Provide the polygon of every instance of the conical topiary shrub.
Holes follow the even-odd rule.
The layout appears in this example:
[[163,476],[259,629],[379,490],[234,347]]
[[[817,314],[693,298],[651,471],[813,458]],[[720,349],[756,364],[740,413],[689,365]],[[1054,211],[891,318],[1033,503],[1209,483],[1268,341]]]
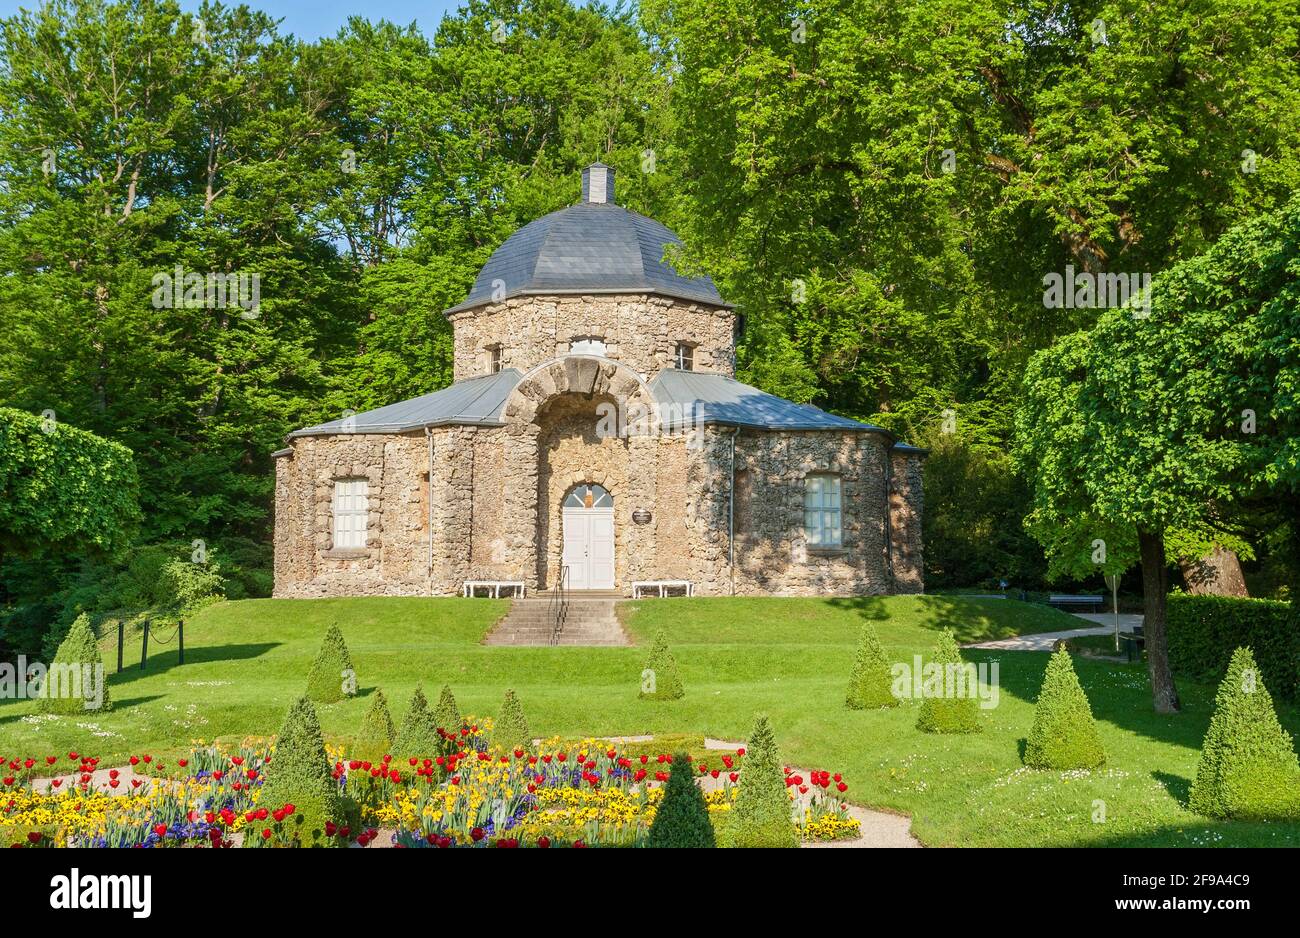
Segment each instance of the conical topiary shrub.
[[521,705],[513,689],[508,689],[501,710],[494,727],[494,741],[504,749],[509,750],[523,749],[528,751],[532,746],[532,735]]
[[852,709],[873,709],[896,706],[899,702],[892,692],[892,680],[890,666],[874,627],[869,622],[862,629],[845,705]]
[[371,703],[355,739],[351,757],[361,761],[379,762],[384,756],[392,752],[396,735],[395,729],[385,697],[381,689],[376,688]]
[[[304,695],[291,706],[277,737],[273,756],[264,769],[264,783],[256,804],[273,812],[291,803],[294,807],[293,814],[285,818],[284,825],[300,846],[325,846],[330,842],[325,832],[326,821],[341,826],[346,822],[346,803],[332,774],[316,712],[310,700]],[[245,845],[253,846],[258,840],[254,826],[245,829]]]
[[641,688],[639,696],[644,699],[665,700],[679,699],[685,694],[675,659],[669,649],[666,634],[663,630],[659,630],[656,634],[650,655],[641,676]]
[[462,726],[462,718],[450,686],[445,684],[441,690],[440,697],[434,713],[435,725],[450,734],[457,734]]
[[1290,738],[1281,726],[1251,650],[1243,647],[1234,652],[1226,674],[1217,691],[1214,711],[1204,742],[1196,776],[1190,795],[1190,809],[1206,817],[1254,820],[1300,820],[1300,766]]
[[686,753],[680,751],[674,757],[669,778],[649,832],[647,846],[653,848],[711,848],[715,846],[715,836],[703,794],[694,781],[691,761]]
[[957,734],[980,732],[978,689],[974,676],[968,673],[971,669],[963,662],[953,632],[944,629],[930,659],[926,664],[920,682],[923,699],[916,727],[924,732]]
[[392,755],[405,759],[410,757],[431,758],[441,754],[443,749],[438,732],[438,724],[429,708],[421,687],[417,684],[393,747]]
[[332,623],[326,631],[321,648],[314,662],[308,677],[307,696],[316,702],[333,703],[356,694],[356,677],[347,647],[339,627]]
[[41,685],[38,707],[45,712],[65,714],[81,714],[111,710],[112,706],[107,681],[106,671],[88,615],[84,613],[76,618],[59,647]]
[[1049,769],[1070,769],[1093,768],[1102,764],[1106,757],[1088,700],[1073,669],[1071,656],[1062,646],[1050,658],[1036,706],[1034,723],[1027,741],[1024,760],[1029,767]]
[[792,815],[791,804],[773,734],[767,716],[760,715],[756,719],[747,747],[740,773],[739,790],[728,820],[728,845],[735,847],[797,847],[798,838]]

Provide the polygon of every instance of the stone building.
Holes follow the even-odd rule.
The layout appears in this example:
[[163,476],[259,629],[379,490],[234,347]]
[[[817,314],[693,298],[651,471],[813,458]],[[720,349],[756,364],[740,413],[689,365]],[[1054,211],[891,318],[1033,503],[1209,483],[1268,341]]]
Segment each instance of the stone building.
[[530,592],[557,586],[630,595],[636,582],[685,581],[696,595],[855,595],[921,591],[921,450],[896,441],[888,431],[764,393],[733,378],[737,316],[708,278],[683,278],[670,265],[676,237],[664,226],[615,204],[613,169],[596,163],[582,173],[582,202],[524,225],[491,256],[466,301],[445,312],[454,330],[454,384],[431,394],[294,432],[276,456],[275,595],[287,597],[460,594],[466,581],[519,582]]

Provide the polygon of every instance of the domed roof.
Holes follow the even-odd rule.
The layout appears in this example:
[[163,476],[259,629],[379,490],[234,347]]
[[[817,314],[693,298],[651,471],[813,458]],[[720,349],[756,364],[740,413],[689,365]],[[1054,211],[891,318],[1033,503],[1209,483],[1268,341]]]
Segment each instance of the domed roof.
[[494,253],[481,270],[467,299],[446,312],[452,313],[517,296],[544,294],[652,293],[726,307],[710,277],[683,278],[663,260],[666,245],[682,243],[669,229],[656,221],[613,203],[613,169],[597,162],[583,171],[583,201],[535,220],[516,231]]

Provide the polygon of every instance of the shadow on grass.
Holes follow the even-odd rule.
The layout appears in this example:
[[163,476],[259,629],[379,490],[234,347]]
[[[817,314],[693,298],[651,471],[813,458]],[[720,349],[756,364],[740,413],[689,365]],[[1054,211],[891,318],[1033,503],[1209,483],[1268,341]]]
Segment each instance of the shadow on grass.
[[1152,772],[1152,777],[1163,786],[1169,795],[1173,798],[1184,808],[1188,808],[1190,795],[1191,780],[1174,774],[1157,770]]
[[[112,708],[104,714],[96,710],[85,710],[84,715],[88,718],[95,718],[108,714],[112,714],[124,709],[162,699],[164,695],[146,695],[121,699],[115,697],[111,700]],[[0,726],[6,725],[19,721],[25,717],[42,715],[42,711],[36,710],[29,713],[13,713],[0,716]],[[61,717],[76,718],[80,714],[60,714]]]
[[185,649],[185,664],[179,663],[177,650],[173,649],[148,657],[145,668],[141,670],[138,657],[133,663],[124,660],[123,671],[109,673],[109,687],[129,684],[138,680],[166,673],[174,669],[205,663],[245,660],[259,657],[280,646],[279,642],[259,643],[220,645],[208,645]]

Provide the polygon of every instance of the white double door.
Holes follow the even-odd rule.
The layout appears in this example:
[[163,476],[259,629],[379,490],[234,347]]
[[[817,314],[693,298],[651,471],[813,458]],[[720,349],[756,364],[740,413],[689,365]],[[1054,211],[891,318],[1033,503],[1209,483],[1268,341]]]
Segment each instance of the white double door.
[[614,508],[563,508],[563,564],[569,567],[568,588],[576,590],[605,590],[614,588]]

